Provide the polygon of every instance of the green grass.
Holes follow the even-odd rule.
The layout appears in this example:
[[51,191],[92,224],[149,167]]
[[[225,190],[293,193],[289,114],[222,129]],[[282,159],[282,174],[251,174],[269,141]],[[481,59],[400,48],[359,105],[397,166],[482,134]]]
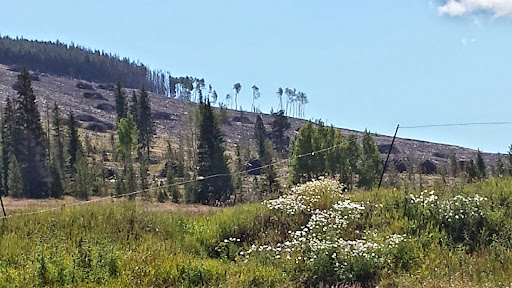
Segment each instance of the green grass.
[[[434,193],[438,199],[425,205],[412,203],[410,193],[419,198],[420,191],[388,190],[363,191],[337,196],[316,187],[321,198],[311,204],[323,211],[338,200],[364,204],[357,217],[350,216],[345,228],[334,230],[328,227],[316,236],[325,240],[330,237],[384,243],[387,236],[395,234],[406,235],[406,240],[396,245],[375,249],[376,258],[345,254],[337,248],[313,249],[309,246],[294,250],[288,255],[275,248],[293,238],[289,232],[301,230],[316,212],[303,211],[292,215],[278,209],[270,209],[259,203],[235,206],[207,215],[198,216],[180,212],[168,213],[147,211],[130,202],[78,206],[35,215],[13,217],[0,222],[0,287],[69,286],[96,287],[302,287],[339,284],[387,287],[508,287],[512,281],[512,179],[502,179],[491,179],[477,184],[445,187]],[[469,202],[461,206],[452,200],[456,196],[473,197],[477,194],[487,199],[478,204]],[[466,218],[448,221],[442,212],[452,208],[468,213]],[[266,247],[246,256],[251,247]],[[335,264],[340,261],[346,264],[342,270]],[[469,214],[477,208],[482,214]],[[448,209],[441,203],[450,203]]]

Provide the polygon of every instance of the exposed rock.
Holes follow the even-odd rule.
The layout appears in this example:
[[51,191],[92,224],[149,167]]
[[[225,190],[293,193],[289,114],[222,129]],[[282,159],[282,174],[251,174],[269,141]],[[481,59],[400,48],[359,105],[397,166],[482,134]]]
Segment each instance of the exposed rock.
[[85,127],[86,130],[90,130],[91,131],[104,133],[108,131],[107,126],[102,123],[92,122],[88,124]]
[[244,116],[234,116],[231,120],[232,122],[236,122],[244,124],[254,124],[248,117]]
[[7,68],[7,70],[14,72],[18,72],[18,73],[22,71],[23,70],[23,66],[19,65],[12,65]]
[[407,167],[403,160],[402,159],[398,159],[393,161],[397,172],[400,173],[406,172],[407,171]]
[[101,122],[100,120],[95,117],[91,115],[85,114],[79,114],[75,116],[78,121],[87,122]]
[[[381,154],[387,154],[389,151],[391,144],[382,144],[377,146],[378,150]],[[399,154],[400,152],[400,150],[394,146],[393,147],[391,151],[391,154]]]
[[40,81],[40,75],[42,74],[35,72],[30,74],[31,81]]
[[95,92],[84,92],[83,97],[87,99],[96,100],[101,100],[108,101],[101,93]]
[[156,120],[165,120],[169,121],[173,120],[173,115],[167,112],[159,111],[155,111],[153,114],[153,118]]
[[251,159],[247,161],[244,166],[249,176],[250,175],[260,175],[261,173],[261,168],[262,164],[261,160],[257,159]]
[[115,106],[108,103],[100,103],[96,105],[96,108],[103,111],[110,113],[115,112],[116,110]]
[[105,90],[110,91],[114,91],[114,85],[110,84],[100,84],[96,86],[98,87],[96,88]]
[[420,164],[422,174],[429,174],[429,175],[438,173],[437,172],[437,168],[436,164],[429,160],[426,160]]
[[90,84],[84,82],[80,82],[76,84],[76,88],[87,90],[95,91],[94,87]]
[[432,156],[445,159],[448,159],[448,155],[440,152],[435,152],[431,154],[433,155]]

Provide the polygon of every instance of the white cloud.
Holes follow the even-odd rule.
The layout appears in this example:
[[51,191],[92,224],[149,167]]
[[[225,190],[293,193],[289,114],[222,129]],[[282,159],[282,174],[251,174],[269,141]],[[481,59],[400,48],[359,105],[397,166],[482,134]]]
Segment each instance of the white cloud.
[[446,3],[438,8],[439,13],[445,15],[456,16],[460,16],[474,13],[479,12],[483,12],[492,13],[494,18],[505,17],[512,17],[512,0],[448,0]]

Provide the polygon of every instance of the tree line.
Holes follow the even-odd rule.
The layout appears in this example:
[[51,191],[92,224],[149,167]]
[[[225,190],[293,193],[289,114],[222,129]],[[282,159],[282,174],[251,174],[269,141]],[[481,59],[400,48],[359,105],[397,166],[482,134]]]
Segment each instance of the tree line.
[[[80,79],[93,82],[104,83],[115,83],[119,80],[126,88],[137,89],[144,87],[151,92],[170,97],[199,103],[199,98],[208,99],[211,105],[217,105],[224,108],[229,107],[236,110],[241,109],[238,104],[238,99],[243,86],[239,83],[235,83],[230,93],[226,94],[225,98],[220,97],[212,85],[206,85],[205,80],[189,76],[173,77],[169,71],[153,70],[141,63],[132,61],[128,58],[121,58],[117,55],[100,50],[93,50],[73,43],[67,44],[60,42],[29,40],[21,38],[11,38],[3,35],[0,39],[0,63],[13,66],[24,66],[33,71]],[[277,111],[284,110],[286,116],[305,117],[305,105],[308,104],[307,94],[294,88],[278,88],[277,93],[279,102]],[[252,85],[252,102],[250,111],[260,112],[256,102],[261,96],[258,86]]]

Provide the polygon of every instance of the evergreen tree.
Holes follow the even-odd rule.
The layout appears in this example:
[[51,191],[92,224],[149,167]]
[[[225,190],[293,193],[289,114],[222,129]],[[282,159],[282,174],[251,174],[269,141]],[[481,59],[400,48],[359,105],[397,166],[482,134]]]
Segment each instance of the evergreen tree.
[[[328,148],[333,147],[334,143],[334,139],[335,133],[334,129],[328,129],[321,120],[316,123],[316,127],[314,127],[312,138],[312,151],[319,151]],[[324,175],[327,172],[326,167],[326,155],[328,155],[327,151],[320,153],[316,153],[310,157],[311,168],[310,168],[314,179]]]
[[23,182],[24,193],[26,197],[35,198],[44,198],[49,196],[49,183],[50,178],[48,174],[47,161],[47,151],[45,133],[40,121],[40,115],[37,107],[35,95],[32,88],[31,76],[25,67],[19,76],[16,85],[18,96],[16,100],[15,132],[13,139],[13,148],[16,158],[19,163],[21,172],[23,176]]
[[50,192],[50,196],[56,199],[60,199],[64,193],[64,190],[62,182],[61,173],[59,169],[59,165],[55,159],[50,163],[50,173],[52,181],[51,180]]
[[271,194],[279,191],[279,183],[275,169],[275,167],[272,163],[274,157],[275,151],[272,146],[270,139],[265,139],[264,144],[264,153],[262,159],[263,168],[262,168],[265,179],[264,190],[266,190]]
[[372,137],[369,132],[365,130],[362,140],[362,156],[361,163],[359,169],[359,180],[358,185],[363,188],[370,189],[378,182],[379,178],[382,168],[381,160],[379,152]]
[[175,175],[174,170],[170,167],[168,167],[166,175],[166,182],[167,188],[166,186],[167,193],[165,194],[171,197],[172,202],[177,203],[179,203],[181,197],[179,189],[175,184]]
[[117,114],[117,124],[123,118],[127,118],[127,109],[126,96],[119,80],[116,85],[114,93],[115,93],[116,112]]
[[68,167],[72,174],[74,173],[75,169],[75,165],[77,162],[78,154],[81,150],[81,145],[78,132],[78,125],[75,119],[74,115],[71,110],[69,114],[67,133],[68,131],[68,139],[67,152],[69,156],[68,161]]
[[305,154],[313,152],[313,139],[315,132],[314,126],[311,122],[307,122],[307,123],[303,125],[296,136],[294,140],[292,155],[291,160],[291,180],[293,184],[303,183],[312,179],[313,170],[314,166],[313,161],[314,155],[301,156]]
[[80,199],[87,200],[91,193],[92,184],[92,179],[88,162],[86,156],[80,151],[77,157],[77,161],[75,165],[74,181],[74,187],[75,196]]
[[142,149],[145,150],[147,159],[148,161],[150,158],[150,148],[154,133],[154,125],[152,117],[150,100],[149,98],[149,94],[143,87],[140,92],[139,99],[139,105],[138,114],[139,120],[137,124],[137,127],[139,131],[139,143]]
[[[215,119],[214,114],[209,101],[205,103],[200,103],[199,107],[200,111],[198,143],[198,155],[197,159],[198,175],[206,179],[199,182],[199,186],[195,197],[195,201],[205,204],[213,204],[217,201],[223,201],[228,200],[233,191],[231,176],[224,153],[223,140],[221,132]],[[224,176],[207,178],[206,177],[219,174]]]
[[257,142],[258,148],[258,155],[260,159],[262,159],[265,153],[265,141],[267,138],[267,134],[262,118],[258,115],[256,119],[255,126],[254,138]]
[[132,97],[131,102],[130,111],[129,111],[133,118],[136,124],[138,125],[139,121],[139,101],[137,95],[138,94],[134,91],[132,91]]
[[341,182],[345,184],[349,184],[351,179],[350,178],[350,170],[348,152],[348,146],[347,142],[340,131],[335,131],[333,127],[330,127],[328,135],[329,135],[328,140],[324,147],[324,149],[331,147],[334,147],[324,152],[326,155],[326,170],[332,175],[338,175]]
[[9,187],[10,195],[16,198],[24,197],[24,189],[23,185],[24,185],[23,177],[19,163],[13,153],[9,153],[8,157],[9,157],[8,175],[7,180],[7,186]]
[[[258,155],[261,161],[263,167],[262,172],[265,179],[264,185],[263,189],[267,191],[271,194],[279,190],[279,184],[277,180],[277,174],[274,166],[272,163],[274,156],[275,151],[272,146],[272,144],[268,138],[267,134],[262,118],[258,115],[256,120],[255,127],[254,138],[256,139],[258,147]],[[238,154],[240,154],[239,148],[237,145]],[[240,172],[242,167],[238,169],[236,170]],[[238,155],[238,159],[240,159],[240,155]]]
[[148,171],[147,160],[145,159],[141,159],[139,167],[140,183],[140,189],[144,191],[143,193],[144,199],[144,200],[148,201],[151,199],[150,194],[149,187],[149,183],[148,179],[149,175]]
[[[233,179],[232,179],[234,187],[235,195],[234,194],[235,199],[235,203],[238,195],[242,195],[243,191],[243,176],[245,176],[241,173],[238,173],[233,175]],[[244,162],[240,147],[242,145],[239,143],[237,143],[235,151],[235,160],[234,171],[244,171],[245,167]]]
[[118,140],[116,144],[117,148],[117,152],[120,156],[123,164],[123,174],[120,183],[127,186],[121,186],[117,192],[123,194],[126,193],[130,193],[136,191],[136,182],[134,169],[133,164],[133,151],[136,146],[137,142],[137,131],[136,126],[130,114],[127,118],[122,118],[118,124],[117,132]]
[[503,161],[502,160],[500,156],[496,162],[496,170],[497,176],[504,176],[506,172]]
[[468,164],[468,165],[465,166],[465,170],[468,182],[473,182],[474,179],[478,177],[478,171],[473,159],[471,159]]
[[89,133],[86,133],[84,139],[84,144],[85,152],[86,156],[90,156],[91,153],[95,153],[94,148],[94,147],[91,142],[91,138]]
[[486,178],[486,168],[485,163],[483,159],[482,154],[480,150],[478,150],[477,157],[476,166],[477,164],[477,176],[479,179],[483,179]]
[[10,158],[10,154],[14,153],[13,141],[14,139],[15,118],[14,111],[10,98],[7,98],[6,103],[5,109],[3,113],[2,128],[2,159],[3,169],[2,173],[4,186],[4,191],[5,195],[9,195],[8,176],[9,162]]
[[358,166],[361,158],[361,148],[357,142],[357,137],[355,134],[351,134],[348,138],[348,142],[346,152],[347,162],[348,160],[349,173],[350,177],[348,182],[350,189],[352,189],[354,182],[354,175],[357,171]]
[[272,141],[274,145],[275,149],[281,157],[286,155],[289,144],[290,138],[285,134],[287,130],[291,127],[290,123],[288,122],[288,118],[284,115],[284,111],[280,110],[279,112],[272,114],[273,120],[271,124],[271,131],[269,137]]
[[449,156],[450,169],[450,173],[452,177],[456,177],[458,176],[459,164],[456,158],[456,156],[454,152],[452,151]]
[[56,101],[54,103],[52,119],[53,131],[54,146],[54,151],[53,155],[58,161],[59,166],[58,169],[63,169],[65,164],[64,147],[64,143],[62,127],[62,118],[60,109]]

